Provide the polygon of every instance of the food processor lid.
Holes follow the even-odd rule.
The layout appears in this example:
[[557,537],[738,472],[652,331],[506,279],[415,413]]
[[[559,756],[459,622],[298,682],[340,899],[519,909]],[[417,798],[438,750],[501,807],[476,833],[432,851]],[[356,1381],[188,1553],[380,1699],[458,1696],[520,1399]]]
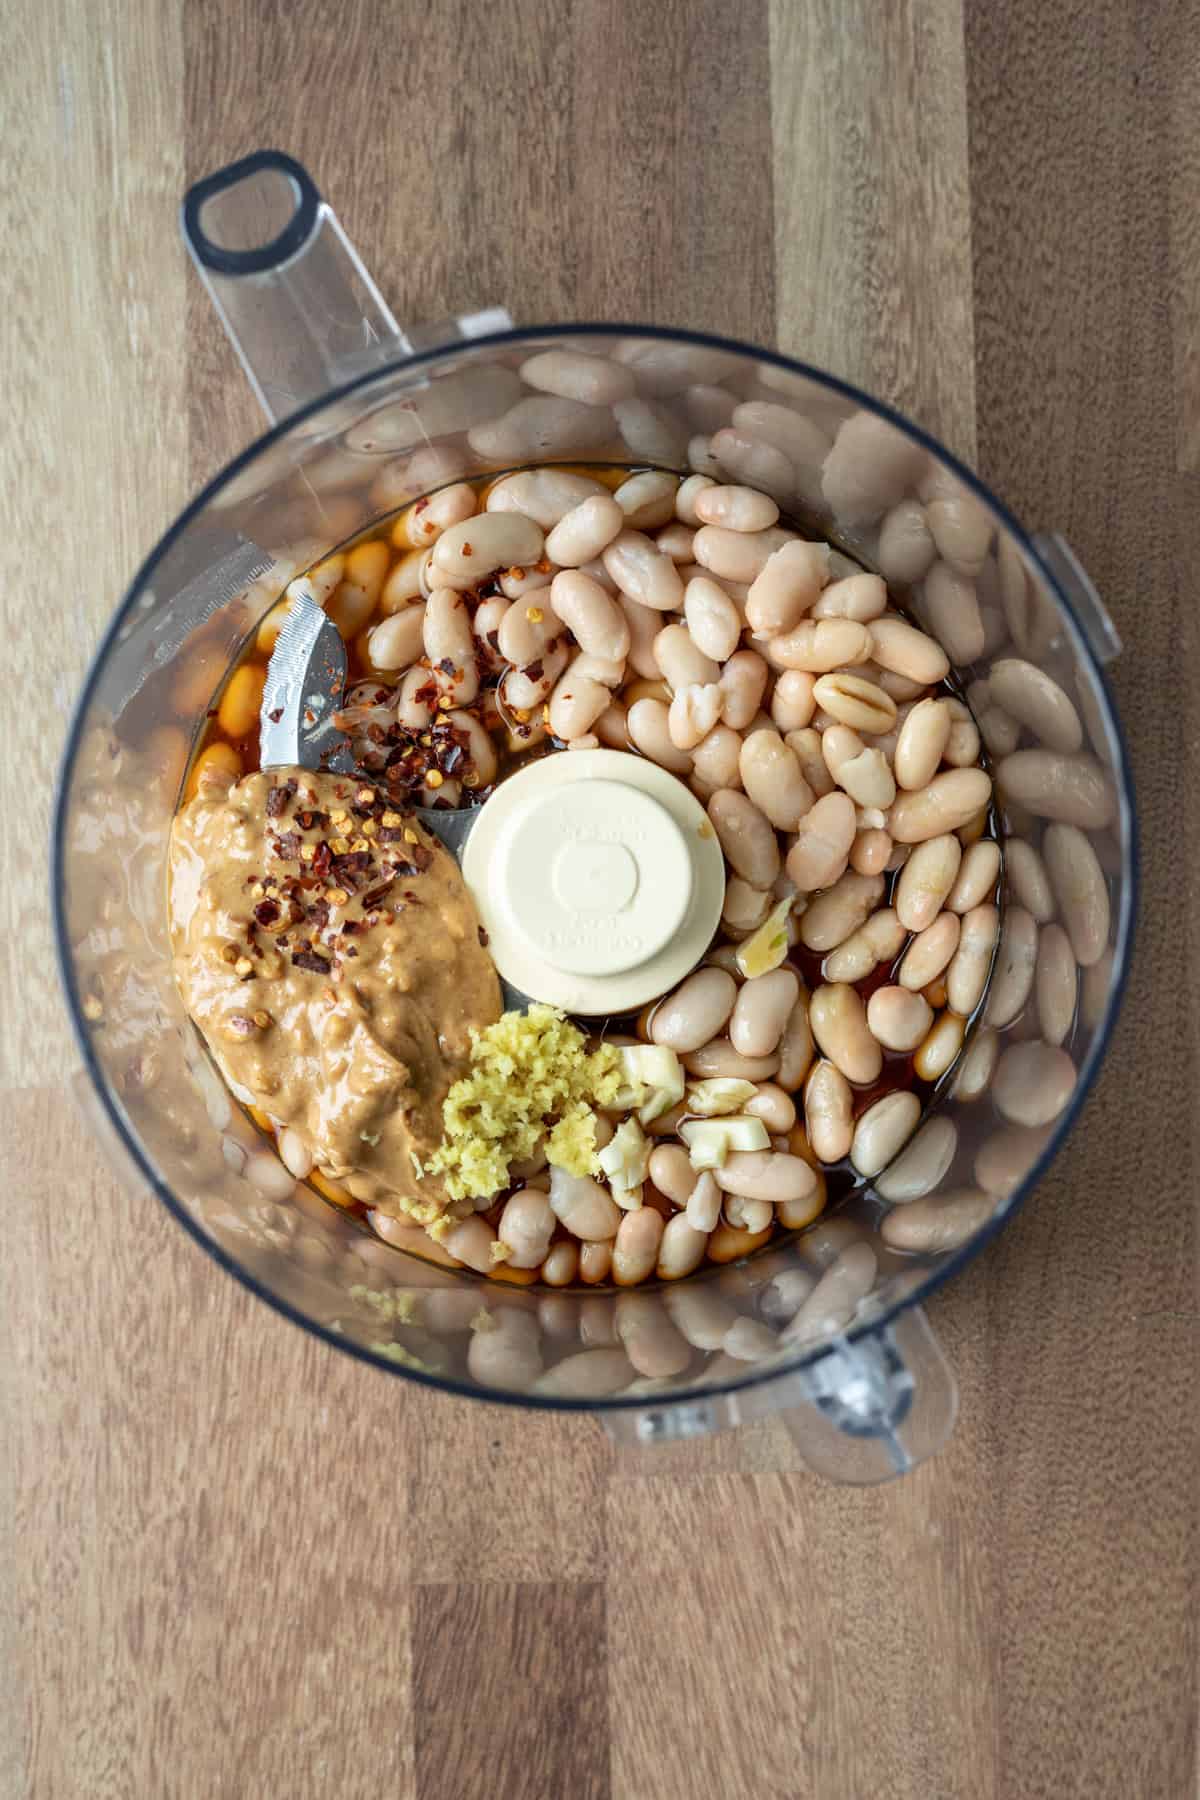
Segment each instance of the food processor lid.
[[488,936],[489,950],[502,977],[531,997],[586,1016],[634,1011],[684,977],[704,955],[721,914],[725,877],[721,849],[705,811],[684,784],[656,765],[630,752],[594,750],[551,754],[504,780],[482,808],[463,850],[462,869]]

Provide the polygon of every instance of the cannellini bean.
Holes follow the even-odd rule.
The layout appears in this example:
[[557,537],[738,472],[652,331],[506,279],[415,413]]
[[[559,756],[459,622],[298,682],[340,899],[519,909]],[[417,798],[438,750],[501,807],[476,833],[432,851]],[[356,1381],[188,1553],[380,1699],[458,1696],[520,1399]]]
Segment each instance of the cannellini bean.
[[779,1065],[777,1073],[779,1086],[786,1092],[793,1093],[800,1087],[812,1064],[814,1049],[808,1014],[808,996],[802,992],[786,1024],[778,1048]]
[[663,1230],[657,1258],[656,1274],[660,1280],[676,1280],[693,1272],[703,1259],[707,1246],[709,1232],[693,1225],[686,1214],[678,1214],[667,1221]]
[[782,1341],[788,1344],[808,1344],[837,1333],[850,1323],[860,1303],[870,1291],[876,1279],[877,1257],[870,1244],[860,1241],[851,1243],[834,1258],[809,1296],[782,1334]]
[[776,527],[758,532],[744,532],[702,523],[694,542],[694,553],[697,562],[717,578],[749,583],[754,583],[774,553],[794,539],[792,532]]
[[707,1235],[716,1229],[720,1216],[722,1204],[722,1195],[711,1171],[701,1171],[686,1201],[686,1218],[693,1231]]
[[957,838],[948,834],[928,839],[917,845],[899,876],[893,895],[893,903],[898,917],[907,930],[920,933],[937,917],[948,897],[958,874],[962,858],[962,848]]
[[742,741],[738,733],[722,722],[716,725],[696,746],[692,754],[692,764],[695,776],[706,785],[710,794],[719,788],[735,788],[740,782],[740,755]]
[[1043,670],[1020,658],[1004,658],[995,662],[989,671],[988,684],[991,697],[1009,716],[1028,728],[1047,750],[1062,753],[1079,752],[1083,745],[1083,730],[1077,710],[1065,691]]
[[1014,896],[1039,925],[1045,923],[1055,916],[1055,902],[1048,873],[1041,855],[1027,839],[1011,838],[1006,845],[1005,858],[1007,883]]
[[601,1185],[589,1177],[572,1175],[557,1165],[551,1165],[550,1180],[550,1205],[556,1217],[573,1236],[589,1241],[607,1241],[615,1236],[622,1216],[614,1201]]
[[647,697],[636,700],[629,706],[626,721],[629,737],[638,750],[652,761],[676,774],[688,774],[692,767],[692,759],[688,752],[676,748],[670,733],[669,709],[661,700]]
[[813,1192],[817,1183],[816,1173],[804,1159],[785,1152],[762,1150],[730,1153],[722,1167],[712,1171],[717,1185],[724,1193],[737,1195],[744,1199],[772,1203],[806,1200]]
[[758,889],[736,877],[731,877],[727,882],[722,911],[722,924],[727,932],[742,937],[751,933],[764,923],[771,909],[774,897],[772,892]]
[[967,824],[989,802],[991,795],[991,780],[986,770],[979,768],[952,769],[937,775],[924,789],[900,794],[891,808],[887,827],[895,842],[915,844],[937,835],[954,831]]
[[843,420],[822,469],[822,488],[826,501],[837,520],[848,525],[870,525],[901,499],[913,486],[925,461],[925,452],[894,426],[874,414],[862,410]]
[[899,954],[907,935],[893,908],[884,908],[874,913],[861,927],[823,958],[822,974],[825,981],[853,983],[864,979],[881,963],[889,963]]
[[794,831],[803,815],[813,806],[814,796],[801,771],[797,757],[774,729],[759,729],[745,739],[741,746],[739,760],[739,774],[746,793],[777,829]]
[[657,405],[636,396],[613,404],[612,410],[624,442],[637,461],[671,467],[682,467],[689,459],[685,430],[677,416],[669,408]]
[[878,575],[856,571],[832,582],[819,594],[811,609],[811,616],[816,619],[843,618],[867,624],[884,613],[887,605],[887,589]]
[[736,651],[741,631],[741,617],[734,602],[717,582],[707,577],[696,577],[687,583],[684,599],[684,612],[687,628],[693,643],[700,653],[718,663],[724,663]]
[[867,1003],[866,1018],[871,1033],[880,1044],[893,1052],[906,1053],[915,1050],[927,1035],[933,1021],[933,1009],[919,992],[911,992],[897,985],[885,985],[872,993]]
[[473,1332],[468,1349],[467,1364],[471,1375],[482,1387],[523,1391],[529,1389],[543,1372],[543,1359],[539,1324],[535,1315],[511,1308],[503,1308],[495,1315],[497,1322],[492,1328]]
[[1042,1155],[1052,1136],[1052,1125],[1046,1124],[1038,1127],[1012,1125],[996,1130],[985,1141],[977,1153],[974,1166],[975,1178],[981,1188],[997,1199],[1006,1198],[1016,1191]]
[[555,614],[572,633],[585,653],[608,660],[623,661],[629,652],[631,636],[627,619],[619,606],[598,584],[578,570],[563,570],[555,576],[550,589],[551,602]]
[[921,1104],[917,1096],[910,1091],[898,1091],[883,1097],[868,1107],[855,1123],[849,1158],[857,1171],[865,1177],[873,1178],[888,1166],[915,1130],[920,1118]]
[[625,1214],[617,1231],[612,1254],[612,1277],[617,1286],[631,1286],[646,1279],[654,1270],[663,1236],[664,1222],[661,1214],[651,1207],[642,1206]]
[[933,685],[945,679],[949,671],[949,660],[945,652],[935,640],[898,617],[885,616],[872,622],[870,629],[871,648],[869,653],[882,670],[889,671],[923,687]]
[[833,983],[819,986],[812,995],[809,1006],[809,1022],[817,1046],[847,1080],[858,1085],[868,1085],[878,1079],[882,1069],[882,1054],[879,1044],[869,1031],[863,1002],[855,989],[844,983]]
[[801,820],[795,840],[787,856],[786,871],[800,893],[807,893],[832,886],[844,872],[856,830],[855,806],[847,794],[833,793],[818,799]]
[[433,550],[431,567],[442,571],[454,579],[478,580],[500,569],[516,565],[526,566],[537,561],[543,554],[544,536],[539,524],[520,513],[489,512],[450,526],[438,538]]
[[1049,924],[1040,930],[1035,975],[1035,993],[1038,1019],[1043,1037],[1049,1045],[1060,1046],[1069,1035],[1076,1011],[1078,983],[1077,964],[1066,932],[1058,924]]
[[639,605],[620,592],[615,595],[630,630],[630,642],[629,661],[636,674],[644,679],[657,680],[660,675],[654,653],[654,643],[662,626],[662,614]]
[[423,650],[426,604],[418,602],[385,618],[371,630],[368,639],[368,654],[373,667],[385,671],[408,669],[417,659]]
[[495,1234],[482,1218],[474,1216],[453,1224],[440,1241],[442,1248],[458,1262],[480,1273],[490,1273],[495,1269],[497,1260],[493,1254],[493,1247],[498,1241]]
[[703,524],[696,510],[696,502],[700,494],[717,483],[708,474],[692,474],[683,480],[676,492],[675,501],[675,516],[682,523],[697,530]]
[[578,1352],[563,1359],[536,1380],[530,1392],[547,1397],[578,1400],[596,1399],[611,1395],[628,1385],[635,1372],[624,1349],[599,1348]]
[[993,523],[986,510],[978,500],[966,493],[930,499],[927,508],[928,525],[939,553],[954,570],[973,580],[981,573],[992,541]]
[[658,669],[674,693],[686,686],[716,684],[721,672],[719,666],[697,648],[685,626],[674,622],[660,630],[654,641],[654,655]]
[[932,633],[953,662],[961,666],[976,661],[984,652],[984,629],[974,582],[942,560],[932,566],[922,584],[921,612]]
[[880,1197],[892,1203],[907,1202],[920,1198],[937,1187],[948,1172],[957,1149],[957,1129],[951,1120],[943,1116],[929,1119],[874,1184]]
[[551,584],[553,571],[547,559],[543,558],[529,570],[516,566],[504,570],[497,576],[503,597],[512,600],[522,599],[540,590],[547,590]]
[[896,798],[895,781],[884,753],[876,747],[866,748],[857,734],[847,726],[829,723],[822,732],[821,747],[825,762],[835,781],[858,806],[878,810],[882,815]]
[[859,874],[872,875],[882,873],[887,867],[893,851],[892,840],[885,830],[875,828],[858,830],[850,855],[850,866]]
[[695,1050],[684,1053],[681,1060],[689,1073],[701,1078],[735,1077],[755,1082],[769,1079],[778,1073],[781,1058],[778,1053],[762,1057],[746,1057],[736,1051],[727,1037],[713,1039]]
[[608,406],[633,394],[636,390],[636,381],[631,371],[606,358],[574,350],[553,349],[536,354],[521,365],[519,373],[525,384],[547,393],[596,406]]
[[965,1103],[979,1098],[989,1086],[999,1052],[999,1036],[993,1029],[978,1030],[964,1056],[953,1086],[954,1097]]
[[503,670],[505,660],[498,647],[500,626],[509,609],[510,602],[501,597],[494,597],[480,603],[476,608],[472,622],[476,656],[486,668],[497,674]]
[[924,930],[912,939],[900,966],[898,980],[901,986],[911,991],[920,991],[946,968],[958,947],[961,923],[957,915],[943,912]]
[[577,1280],[579,1246],[575,1241],[565,1240],[551,1246],[541,1269],[541,1280],[552,1286],[570,1286]]
[[814,692],[815,678],[810,671],[788,670],[780,673],[774,685],[770,701],[771,718],[781,733],[803,729],[810,724],[815,708]]
[[1050,1123],[1060,1115],[1074,1091],[1077,1074],[1073,1061],[1063,1048],[1034,1040],[1011,1044],[1001,1053],[992,1082],[992,1093],[1000,1115],[1012,1123],[1033,1127]]
[[685,1149],[677,1144],[658,1144],[650,1153],[648,1173],[654,1187],[677,1206],[682,1207],[686,1205],[699,1179]]
[[818,674],[831,672],[867,661],[872,653],[872,628],[849,619],[829,618],[825,619],[804,619],[786,634],[775,637],[765,646],[768,658],[778,670],[797,669]]
[[694,509],[702,525],[717,526],[740,532],[761,532],[774,525],[780,516],[778,506],[768,495],[751,488],[740,486],[713,486],[703,490],[695,496]]
[[506,1203],[497,1228],[500,1242],[509,1248],[508,1263],[517,1268],[538,1268],[545,1259],[556,1223],[547,1192],[540,1188],[526,1187],[513,1194]]
[[763,889],[769,888],[781,870],[779,849],[771,824],[763,813],[746,795],[731,789],[723,789],[714,794],[708,802],[707,812],[728,863],[734,871],[753,886]]
[[[576,675],[601,683],[612,692],[623,684],[627,666],[624,660],[611,660],[592,655],[581,653],[574,658],[571,666]],[[619,747],[625,748],[624,736]]]
[[677,476],[660,470],[646,470],[631,476],[615,490],[614,498],[621,509],[628,527],[647,532],[665,525],[675,517],[675,495],[679,482]]
[[435,694],[435,685],[429,670],[418,666],[408,670],[402,680],[398,691],[396,712],[397,722],[411,730],[422,730],[430,725],[433,715],[433,699],[426,697]]
[[996,959],[987,1000],[986,1021],[989,1026],[1000,1028],[1012,1023],[1024,1009],[1032,989],[1036,963],[1038,928],[1032,917],[1024,908],[1009,905],[1005,910]]
[[1083,831],[1071,824],[1057,823],[1048,826],[1043,837],[1042,850],[1046,870],[1075,959],[1085,969],[1099,960],[1107,943],[1111,919],[1111,912],[1107,882],[1093,845]]
[[1115,951],[1111,945],[1106,947],[1097,962],[1083,967],[1080,1004],[1080,1020],[1089,1031],[1095,1031],[1103,1018],[1111,997]]
[[523,668],[543,657],[548,649],[563,637],[563,624],[553,604],[553,586],[533,593],[509,604],[498,629],[498,648],[502,659],[518,668]]
[[468,711],[454,710],[444,715],[447,723],[465,738],[468,762],[463,784],[469,788],[481,788],[489,786],[497,773],[497,754],[491,738],[478,719]]
[[[977,708],[975,713],[982,738],[993,757],[1002,758],[1015,751],[1021,735],[1021,726],[997,705],[989,704],[981,709]],[[972,690],[979,687],[980,683],[972,683]]]
[[681,751],[691,751],[714,730],[720,720],[723,697],[721,690],[715,682],[707,685],[690,685],[679,688],[673,696],[668,713],[668,730],[673,744]]
[[777,1050],[785,1028],[799,995],[799,979],[791,968],[781,967],[768,973],[746,981],[739,991],[729,1021],[729,1036],[735,1050],[748,1057],[769,1056]]
[[406,608],[412,601],[421,597],[420,566],[424,552],[412,551],[400,558],[393,567],[383,585],[380,597],[380,609],[384,616]]
[[750,1116],[760,1118],[772,1135],[785,1135],[791,1131],[796,1121],[796,1108],[788,1093],[778,1084],[766,1083],[759,1086],[755,1095],[745,1102],[742,1110]]
[[913,1063],[914,1071],[921,1080],[932,1082],[939,1080],[951,1067],[964,1043],[966,1021],[954,1012],[948,1010],[941,1013],[931,1030],[916,1052]]
[[723,1208],[724,1218],[730,1226],[754,1233],[766,1231],[772,1225],[774,1218],[773,1208],[769,1202],[751,1199],[732,1194],[725,1197]]
[[900,587],[910,586],[921,580],[931,565],[937,552],[924,508],[915,500],[903,499],[888,512],[881,523],[876,555],[880,570],[886,581]]
[[963,855],[958,874],[945,901],[947,909],[962,915],[987,900],[994,893],[1000,869],[1001,857],[999,844],[994,840],[986,839],[971,845]]
[[612,1239],[585,1242],[580,1246],[579,1265],[579,1279],[587,1284],[596,1285],[608,1282],[611,1274],[612,1258]]
[[[432,666],[432,676],[442,694],[453,698],[456,704],[469,705],[477,696],[479,684],[470,614],[461,594],[451,589],[436,589],[424,608],[423,631],[424,651]],[[438,665],[448,660],[453,666],[448,674]]]
[[965,1017],[970,1017],[978,1006],[986,988],[999,926],[998,910],[994,905],[984,904],[969,911],[962,917],[958,945],[946,971],[947,998],[954,1011]]
[[553,736],[567,742],[588,732],[611,701],[608,687],[575,672],[573,667],[568,667],[558,680],[549,700],[549,725]]
[[700,1284],[689,1284],[668,1290],[661,1297],[662,1303],[678,1329],[695,1348],[706,1351],[719,1350],[729,1329],[739,1316],[712,1282]]
[[789,459],[778,448],[755,435],[746,433],[729,424],[713,434],[711,442],[712,455],[723,477],[731,477],[756,491],[783,497],[793,496],[796,486],[796,476]]
[[729,974],[717,968],[702,968],[691,975],[656,1007],[650,1019],[650,1038],[655,1043],[673,1049],[679,1054],[697,1050],[716,1036],[729,1020],[737,998],[737,984]]
[[[568,665],[569,653],[565,643],[559,643],[554,649],[548,650],[526,669],[509,668],[503,678],[498,692],[509,712],[516,715],[520,724],[527,725],[528,721],[521,721],[520,715],[542,707]],[[534,669],[541,669],[538,675],[530,673]],[[530,739],[523,739],[528,748]]]
[[936,774],[949,737],[953,721],[948,707],[943,699],[925,699],[917,702],[901,724],[896,742],[894,765],[896,781],[901,788],[910,791],[920,790],[928,786]]
[[671,560],[678,564],[692,564],[694,560],[693,552],[695,529],[676,521],[657,532],[655,539],[656,544],[661,553],[670,556]]
[[[732,424],[741,434],[777,449],[793,465],[798,486],[807,471],[817,470],[829,448],[829,435],[819,424],[789,406],[763,400],[755,400],[737,405],[732,417]],[[820,504],[820,489],[813,483],[811,495],[804,487],[805,496],[815,504]]]
[[747,728],[758,713],[766,688],[769,675],[767,664],[752,650],[740,650],[728,659],[720,673],[719,682],[724,695],[723,721],[738,732]]
[[864,876],[848,869],[836,882],[812,900],[800,920],[799,929],[800,940],[809,949],[820,952],[833,950],[863,926],[883,897],[884,881],[882,875]]
[[625,528],[602,552],[603,564],[622,591],[637,603],[659,612],[680,610],[683,604],[684,586],[674,563],[658,551],[652,539],[640,532]]
[[830,773],[823,754],[823,734],[811,726],[789,731],[784,735],[787,745],[797,756],[803,775],[817,798],[822,798],[832,793],[836,785]]
[[880,1235],[889,1248],[916,1253],[934,1254],[956,1249],[968,1241],[988,1222],[993,1210],[993,1201],[977,1189],[964,1188],[917,1199],[888,1213],[880,1227]]
[[856,731],[871,734],[882,733],[891,729],[897,717],[897,707],[891,697],[873,683],[852,674],[840,672],[823,676],[815,682],[813,693],[814,701],[837,722]]
[[599,557],[626,526],[625,515],[613,497],[606,493],[590,495],[564,515],[549,533],[545,541],[545,557],[562,568],[579,568]]
[[1005,801],[1023,806],[1033,815],[1097,831],[1110,824],[1115,814],[1114,792],[1101,764],[1088,753],[1067,755],[1045,750],[1018,750],[1000,760],[996,774]]
[[538,394],[522,399],[501,416],[473,426],[467,433],[469,447],[480,457],[500,466],[567,453],[578,455],[607,443],[612,435],[612,414],[607,409],[560,397]]
[[760,637],[773,637],[792,630],[817,600],[828,577],[829,553],[827,546],[794,539],[776,548],[752,581],[746,601],[746,617],[752,631]]

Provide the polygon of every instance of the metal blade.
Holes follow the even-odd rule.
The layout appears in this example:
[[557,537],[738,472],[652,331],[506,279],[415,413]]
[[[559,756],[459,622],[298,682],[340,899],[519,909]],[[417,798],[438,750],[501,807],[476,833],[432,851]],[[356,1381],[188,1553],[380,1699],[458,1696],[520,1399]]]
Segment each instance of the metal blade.
[[333,716],[342,705],[347,669],[346,649],[335,625],[310,595],[298,593],[286,616],[269,663],[260,716],[260,759],[262,767],[293,766],[354,774],[355,764],[348,737],[333,724]]

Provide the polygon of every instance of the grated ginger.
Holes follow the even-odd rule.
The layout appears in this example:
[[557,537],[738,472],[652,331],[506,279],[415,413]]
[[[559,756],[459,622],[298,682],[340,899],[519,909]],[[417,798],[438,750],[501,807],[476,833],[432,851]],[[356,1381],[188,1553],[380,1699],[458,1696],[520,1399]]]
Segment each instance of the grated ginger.
[[544,1144],[548,1161],[578,1176],[596,1173],[595,1107],[612,1106],[629,1083],[617,1048],[604,1043],[589,1053],[584,1035],[559,1009],[536,1003],[523,1014],[512,1010],[482,1031],[472,1031],[471,1072],[452,1086],[443,1106],[444,1141],[425,1164],[426,1174],[441,1175],[451,1198],[487,1198],[508,1185],[510,1165],[528,1158]]

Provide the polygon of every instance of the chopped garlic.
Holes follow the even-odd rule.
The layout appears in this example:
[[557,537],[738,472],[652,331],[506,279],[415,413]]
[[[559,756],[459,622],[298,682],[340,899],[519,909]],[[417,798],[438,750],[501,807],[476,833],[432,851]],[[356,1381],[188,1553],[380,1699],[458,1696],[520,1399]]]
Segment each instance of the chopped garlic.
[[796,896],[788,896],[775,907],[761,926],[736,949],[735,958],[743,976],[747,979],[753,979],[778,968],[785,960],[788,948],[788,921]]
[[650,1144],[636,1119],[631,1118],[624,1121],[616,1131],[611,1141],[598,1152],[597,1159],[600,1168],[608,1178],[614,1196],[621,1205],[621,1194],[640,1188],[646,1177],[650,1148]]
[[619,1051],[623,1072],[629,1085],[630,1097],[627,1104],[638,1107],[638,1116],[644,1126],[669,1110],[683,1098],[685,1080],[682,1066],[675,1051],[667,1047],[654,1045],[623,1046]]
[[770,1139],[762,1120],[748,1115],[737,1115],[730,1117],[684,1121],[680,1127],[680,1136],[687,1145],[692,1168],[703,1170],[724,1167],[729,1153],[770,1149]]
[[741,1078],[712,1078],[696,1083],[687,1090],[686,1103],[688,1112],[705,1118],[736,1113],[754,1096],[757,1090],[754,1083]]

